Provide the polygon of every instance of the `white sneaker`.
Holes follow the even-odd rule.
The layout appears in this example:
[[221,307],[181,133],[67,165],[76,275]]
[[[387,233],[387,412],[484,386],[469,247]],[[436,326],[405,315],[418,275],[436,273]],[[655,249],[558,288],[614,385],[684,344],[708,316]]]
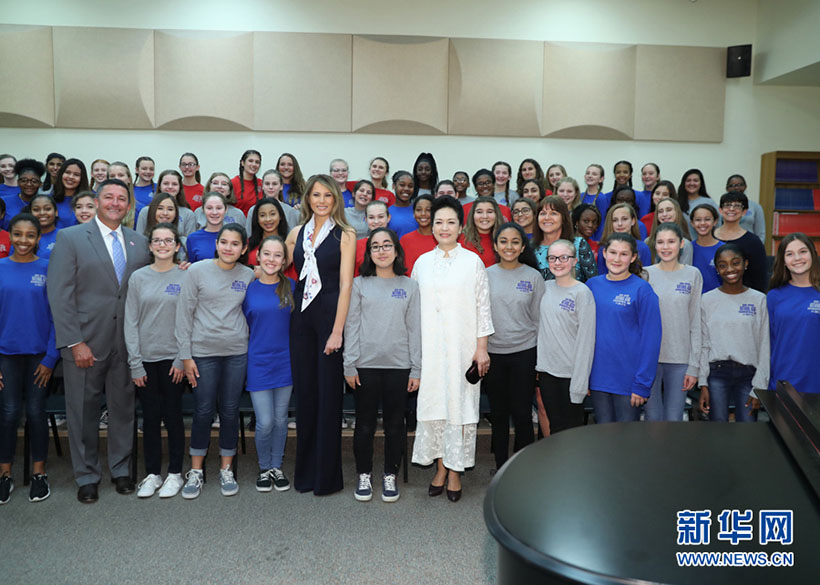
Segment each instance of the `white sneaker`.
[[203,471],[199,470],[191,469],[186,475],[187,482],[186,483],[182,490],[182,497],[185,499],[195,499],[200,495],[202,486],[204,482]]
[[150,474],[142,480],[138,486],[137,497],[142,498],[148,498],[154,495],[155,491],[160,488],[163,484],[161,476],[154,474]]
[[161,487],[159,493],[159,498],[168,498],[175,497],[183,486],[185,484],[180,473],[172,474],[169,473]]
[[211,425],[211,428],[215,429],[219,429],[220,428],[220,424],[219,415],[217,414],[214,419]]
[[384,474],[383,478],[382,501],[390,503],[397,501],[400,496],[396,480],[396,474]]
[[293,419],[289,419],[288,423],[287,425],[288,429],[295,430],[296,428],[296,422],[294,417]]
[[357,488],[354,492],[354,496],[357,501],[366,502],[372,499],[371,473],[363,473],[359,475]]
[[220,469],[220,476],[221,492],[223,496],[232,496],[239,492],[239,487],[237,483],[232,470],[229,467],[224,469]]

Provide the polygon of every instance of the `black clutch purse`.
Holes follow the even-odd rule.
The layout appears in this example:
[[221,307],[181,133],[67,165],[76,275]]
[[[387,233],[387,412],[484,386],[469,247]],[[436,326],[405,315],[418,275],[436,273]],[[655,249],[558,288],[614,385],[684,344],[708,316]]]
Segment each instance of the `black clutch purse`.
[[465,377],[469,384],[476,384],[481,380],[482,376],[479,375],[478,366],[476,361],[473,361],[472,363],[465,373]]

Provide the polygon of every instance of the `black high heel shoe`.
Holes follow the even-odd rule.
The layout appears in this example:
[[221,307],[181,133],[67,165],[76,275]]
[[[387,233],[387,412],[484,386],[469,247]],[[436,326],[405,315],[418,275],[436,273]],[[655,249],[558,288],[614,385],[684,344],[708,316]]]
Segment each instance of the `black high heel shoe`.
[[[449,487],[446,490],[447,499],[451,502],[455,502],[459,501],[462,495],[462,489],[456,490],[450,490]],[[449,481],[444,485],[449,486]]]
[[447,478],[445,474],[445,483],[440,486],[433,485],[432,480],[428,488],[428,497],[436,497],[441,495],[444,491],[447,483]]
[[428,496],[433,497],[440,496],[444,491],[446,485],[436,486],[431,483],[428,488]]

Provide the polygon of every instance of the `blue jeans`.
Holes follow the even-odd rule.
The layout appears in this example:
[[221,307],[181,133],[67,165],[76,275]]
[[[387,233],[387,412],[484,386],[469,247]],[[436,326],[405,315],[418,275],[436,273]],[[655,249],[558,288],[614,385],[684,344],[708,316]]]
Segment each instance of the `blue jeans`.
[[751,408],[746,406],[752,387],[752,381],[757,369],[753,366],[740,364],[730,360],[710,362],[710,373],[708,379],[708,388],[710,400],[710,408],[709,417],[711,421],[728,421],[728,412],[730,403],[734,402],[735,410],[735,421],[740,422],[753,422],[754,419]]
[[255,435],[255,442],[260,470],[266,470],[282,467],[283,455],[287,437],[288,410],[292,389],[292,384],[279,388],[250,392],[256,420]]
[[22,410],[23,397],[25,396],[26,414],[31,440],[31,457],[34,462],[46,461],[48,449],[48,425],[45,405],[48,389],[35,385],[34,372],[45,354],[37,355],[0,355],[0,373],[2,373],[4,386],[0,394],[0,463],[13,463],[16,446],[17,430]]
[[682,390],[685,376],[688,368],[688,364],[659,363],[650,397],[644,407],[645,421],[682,421],[682,417],[685,403],[686,393]]
[[622,395],[599,391],[592,390],[591,395],[594,411],[595,419],[597,424],[615,422],[631,422],[639,420],[640,408],[631,406],[631,395]]
[[247,364],[247,354],[239,355],[207,357],[194,357],[199,374],[198,385],[194,388],[195,410],[192,425],[190,448],[190,456],[206,456],[209,444],[212,420],[218,404],[220,420],[219,438],[220,456],[227,457],[235,455],[238,440],[239,416],[238,409],[240,396],[243,390]]

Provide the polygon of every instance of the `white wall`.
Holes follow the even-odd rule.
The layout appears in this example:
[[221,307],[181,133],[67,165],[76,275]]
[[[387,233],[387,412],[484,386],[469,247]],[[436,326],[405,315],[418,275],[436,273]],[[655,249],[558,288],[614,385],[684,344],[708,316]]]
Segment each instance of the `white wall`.
[[758,66],[755,77],[762,82],[772,80],[802,68],[816,64],[820,59],[820,35],[817,30],[820,26],[820,3],[816,0],[759,0],[757,42],[755,49]]
[[[234,174],[241,152],[254,147],[263,153],[263,169],[272,166],[281,151],[295,152],[305,173],[325,172],[330,159],[339,156],[349,159],[352,177],[362,176],[372,156],[385,156],[391,162],[391,171],[410,167],[420,151],[431,151],[437,158],[441,177],[460,169],[472,171],[502,158],[515,166],[525,157],[534,157],[545,165],[561,161],[572,175],[580,178],[587,163],[598,162],[607,168],[607,186],[611,184],[611,167],[617,159],[629,159],[638,167],[649,160],[660,164],[663,176],[677,183],[683,171],[693,166],[703,169],[710,192],[720,195],[726,176],[737,171],[747,176],[750,196],[756,197],[761,153],[773,150],[820,150],[820,88],[761,87],[748,78],[727,80],[724,142],[719,144],[434,136],[225,132],[38,130],[0,129],[0,151],[43,158],[51,149],[89,161],[99,157],[133,162],[140,154],[151,154],[160,169],[176,166],[180,152],[191,150],[199,155],[204,175],[217,169]],[[725,46],[755,42],[757,3],[753,0],[729,0],[691,3],[687,0],[587,0],[508,0],[503,3],[486,0],[415,1],[355,0],[344,3],[327,0],[290,1],[284,0],[176,1],[166,4],[156,0],[137,2],[31,0],[25,3],[9,2],[2,12],[4,23],[63,26],[111,26],[178,29],[255,30],[478,37],[570,41]],[[607,91],[590,78],[589,87],[571,87],[567,91]],[[385,83],[400,83],[400,72],[386,72]],[[219,90],[214,80],[205,79],[203,90]],[[124,72],[90,72],[90,74],[128,75]],[[685,79],[669,79],[670,84],[685,84]]]

